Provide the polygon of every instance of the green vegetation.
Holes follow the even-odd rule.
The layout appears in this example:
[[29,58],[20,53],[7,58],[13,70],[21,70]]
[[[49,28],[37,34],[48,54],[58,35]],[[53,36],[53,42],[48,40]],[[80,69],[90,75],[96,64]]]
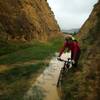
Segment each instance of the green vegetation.
[[31,44],[27,43],[22,42],[24,43],[17,42],[13,42],[15,43],[9,41],[9,42],[1,40],[0,41],[0,56],[8,54],[19,50],[24,49],[32,45]]
[[[0,74],[0,100],[23,100],[23,95],[25,95],[25,93],[29,88],[30,86],[31,88],[31,80],[33,81],[34,79],[34,82],[36,78],[39,74],[39,72],[40,72],[45,68],[46,64],[42,63],[39,63],[37,64],[21,65],[13,66],[13,68],[9,70],[5,71],[1,73]],[[40,71],[39,71],[39,69],[43,69]],[[38,72],[38,74],[36,74],[37,72]]]
[[[79,87],[78,86],[80,82],[79,83],[79,78],[81,78],[81,76],[77,76],[76,78],[76,74],[79,74],[76,72],[78,71],[81,69],[77,69],[73,68],[66,73],[68,74],[65,74],[65,75],[62,82],[62,89],[63,95],[62,96],[62,100],[78,100],[78,91]],[[79,98],[79,100],[80,100],[80,99]],[[76,71],[76,70],[77,70],[77,71]]]
[[30,44],[23,45],[18,43],[16,44],[3,44],[7,46],[5,46],[0,49],[0,54],[7,54],[2,56],[0,58],[0,64],[11,64],[19,62],[24,62],[32,60],[41,60],[48,59],[48,57],[52,56],[54,53],[55,52],[58,50],[60,45],[61,45],[62,41],[62,39],[58,38],[56,39],[51,40],[47,43],[34,42]]
[[28,90],[31,86],[39,74],[40,73],[41,73],[48,64],[48,60],[53,56],[53,54],[58,51],[60,47],[63,40],[64,39],[57,37],[59,38],[56,38],[52,39],[45,43],[34,41],[30,43],[22,43],[18,42],[14,43],[6,42],[0,42],[0,56],[1,54],[0,61],[0,100],[23,100],[23,97]]
[[[79,65],[79,68],[77,68],[73,69],[73,68],[66,74],[65,79],[63,79],[64,81],[62,83],[62,89],[63,93],[62,100],[86,100],[84,99],[91,100],[100,100],[98,99],[99,97],[99,89],[100,91],[99,84],[97,83],[95,83],[99,81],[98,79],[99,73],[100,75],[99,71],[95,70],[98,68],[98,65],[93,62],[91,64],[91,60],[93,61],[95,60],[91,59],[87,61],[87,64],[84,60],[81,60],[81,64],[82,64],[82,61],[85,63],[82,65]],[[87,99],[89,98],[94,98],[92,99]],[[95,66],[95,67],[93,66],[94,64]],[[96,84],[96,89],[95,87]]]

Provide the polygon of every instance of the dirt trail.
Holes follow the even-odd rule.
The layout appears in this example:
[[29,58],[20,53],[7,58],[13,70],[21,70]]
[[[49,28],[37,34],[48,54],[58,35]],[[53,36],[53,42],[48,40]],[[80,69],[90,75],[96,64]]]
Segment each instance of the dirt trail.
[[[52,58],[49,65],[44,71],[37,79],[35,83],[32,84],[32,86],[26,94],[25,93],[24,100],[60,100],[60,96],[58,94],[57,88],[56,86],[57,82],[61,67],[63,66],[63,62],[60,62],[56,60],[57,56],[56,56]],[[67,55],[67,57],[70,57],[70,52],[69,54],[67,53],[68,54],[64,54],[63,53],[62,58],[66,59],[68,59],[64,57]]]

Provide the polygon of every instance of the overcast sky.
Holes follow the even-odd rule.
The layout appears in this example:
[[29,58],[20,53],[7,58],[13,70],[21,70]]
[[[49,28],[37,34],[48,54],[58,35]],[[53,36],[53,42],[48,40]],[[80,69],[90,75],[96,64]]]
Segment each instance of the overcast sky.
[[51,8],[55,15],[55,17],[61,29],[69,29],[76,28],[80,28],[81,26],[89,16],[93,8],[93,5],[99,0],[47,0]]

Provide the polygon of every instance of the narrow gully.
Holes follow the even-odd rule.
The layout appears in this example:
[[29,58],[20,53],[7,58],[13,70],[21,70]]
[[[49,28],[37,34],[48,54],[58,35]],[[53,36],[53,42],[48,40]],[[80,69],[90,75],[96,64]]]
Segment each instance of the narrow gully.
[[[57,58],[57,54],[56,52],[56,56],[52,58],[49,64],[49,65],[44,71],[37,79],[35,83],[32,84],[32,86],[26,94],[25,93],[24,100],[61,100],[59,95],[58,90],[56,86],[58,79],[61,68],[63,66],[63,62],[58,61]],[[67,53],[63,54],[61,58],[66,59],[70,57],[70,53]]]

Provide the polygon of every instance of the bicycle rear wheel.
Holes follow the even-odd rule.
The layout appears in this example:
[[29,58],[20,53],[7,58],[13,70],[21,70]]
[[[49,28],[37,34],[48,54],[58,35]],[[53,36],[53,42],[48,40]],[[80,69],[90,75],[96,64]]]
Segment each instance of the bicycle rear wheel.
[[61,86],[62,80],[64,69],[62,68],[60,72],[57,84],[57,87]]

